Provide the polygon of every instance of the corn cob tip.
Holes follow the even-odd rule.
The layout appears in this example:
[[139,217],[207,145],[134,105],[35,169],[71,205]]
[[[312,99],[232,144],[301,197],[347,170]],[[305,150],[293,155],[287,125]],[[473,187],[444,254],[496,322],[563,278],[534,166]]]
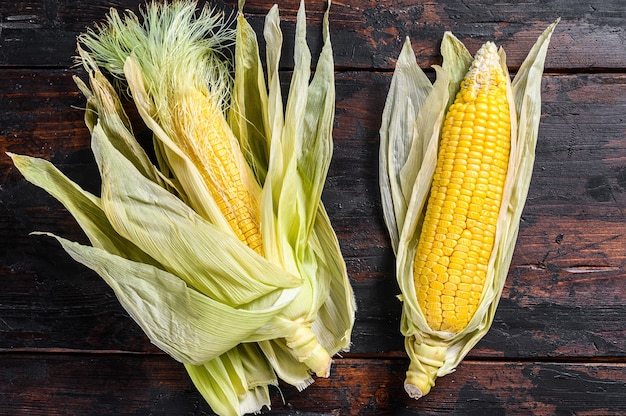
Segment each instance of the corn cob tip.
[[500,57],[496,45],[492,42],[485,42],[477,52],[468,71],[463,80],[461,86],[464,96],[465,101],[473,101],[479,93],[481,91],[489,92],[489,88],[496,88],[503,83],[504,74],[500,62]]

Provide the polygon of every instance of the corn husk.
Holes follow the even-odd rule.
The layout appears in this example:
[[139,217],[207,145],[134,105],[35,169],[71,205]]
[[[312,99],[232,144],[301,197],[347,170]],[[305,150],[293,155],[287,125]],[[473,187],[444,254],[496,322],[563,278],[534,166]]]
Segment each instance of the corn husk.
[[[495,245],[489,262],[486,282],[478,308],[467,327],[458,333],[435,331],[429,327],[417,301],[413,277],[413,261],[422,225],[425,208],[436,163],[440,131],[445,114],[459,88],[460,82],[471,64],[472,57],[463,44],[449,32],[445,33],[441,47],[443,65],[434,67],[437,80],[432,84],[418,65],[408,37],[398,59],[385,106],[380,132],[380,187],[385,220],[396,257],[396,273],[401,292],[400,298],[403,303],[401,328],[410,362],[405,381],[405,389],[411,397],[418,398],[428,393],[438,377],[451,373],[470,350],[487,332],[491,326],[508,271],[519,228],[519,223],[529,187],[533,168],[541,107],[540,89],[542,72],[549,41],[558,20],[548,27],[534,45],[508,88],[511,109],[512,141],[509,165],[501,208],[496,228]],[[505,53],[500,48],[501,66],[508,75]]]
[[[87,72],[89,82],[75,81],[87,100],[85,119],[102,182],[100,196],[85,191],[46,160],[13,154],[9,155],[27,180],[49,192],[67,208],[87,235],[92,246],[82,245],[51,234],[72,258],[97,272],[111,287],[122,305],[155,345],[185,365],[191,379],[215,412],[223,416],[257,412],[270,404],[269,386],[277,386],[280,379],[301,389],[313,382],[312,374],[328,376],[332,355],[349,348],[355,305],[338,242],[320,198],[332,154],[332,126],[334,114],[334,72],[327,11],[323,26],[324,45],[312,81],[310,77],[311,56],[306,41],[306,19],[303,2],[297,15],[295,66],[284,113],[278,74],[282,42],[277,5],[268,13],[265,30],[268,70],[266,86],[255,33],[239,10],[236,31],[228,28],[222,15],[207,7],[196,14],[195,2],[175,1],[163,4],[151,3],[142,13],[144,24],[132,13],[122,17],[112,10],[106,23],[80,37],[79,60]],[[264,252],[261,256],[235,236],[193,163],[172,136],[164,110],[179,90],[204,83],[222,108],[241,150],[251,187],[258,188]],[[118,79],[117,86],[128,92],[145,125],[152,131],[156,165],[138,142],[117,90],[101,71],[101,67]],[[224,49],[234,43],[234,80]],[[187,75],[196,71],[203,75],[187,81]]]

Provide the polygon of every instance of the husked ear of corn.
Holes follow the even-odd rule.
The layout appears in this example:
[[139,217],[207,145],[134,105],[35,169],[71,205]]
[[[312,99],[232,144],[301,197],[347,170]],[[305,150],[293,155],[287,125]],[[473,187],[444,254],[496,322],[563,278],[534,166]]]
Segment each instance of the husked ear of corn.
[[461,84],[455,100],[448,110],[442,127],[438,155],[422,227],[414,259],[413,272],[417,299],[429,327],[434,330],[456,333],[464,329],[476,311],[486,282],[487,268],[494,244],[496,226],[503,194],[511,141],[511,123],[507,93],[507,82],[495,45],[490,42],[480,48]]
[[180,138],[179,146],[201,173],[218,207],[238,238],[259,254],[263,254],[260,226],[260,215],[259,208],[260,190],[248,165],[245,161],[238,143],[227,123],[221,108],[201,91],[191,90],[172,109],[172,123],[176,133],[172,137]]
[[[268,12],[265,31],[268,68],[267,86],[256,37],[240,9],[235,30],[223,14],[207,6],[199,10],[193,1],[150,2],[139,16],[131,12],[121,15],[112,9],[105,22],[79,37],[78,56],[89,80],[74,79],[87,100],[85,119],[102,184],[99,197],[85,191],[45,160],[10,153],[15,165],[30,182],[45,189],[65,205],[85,232],[92,245],[81,245],[51,234],[73,259],[96,271],[111,287],[122,305],[155,345],[183,364],[200,393],[218,415],[238,415],[256,412],[271,405],[269,386],[278,386],[279,378],[301,390],[313,382],[312,374],[328,376],[333,354],[349,349],[355,303],[338,242],[320,198],[332,153],[332,129],[334,114],[334,69],[327,11],[323,23],[323,46],[314,76],[310,77],[311,56],[306,41],[306,18],[303,2],[297,15],[293,79],[284,108],[277,74],[282,41],[277,5]],[[103,73],[114,76],[153,135],[154,152],[146,152],[136,139],[119,94]]]
[[550,38],[558,20],[540,36],[511,84],[505,61],[505,54],[491,42],[484,43],[473,58],[459,40],[447,31],[442,42],[443,66],[435,68],[437,79],[433,85],[418,66],[408,38],[398,60],[386,104],[381,128],[380,181],[385,219],[396,255],[396,274],[402,292],[403,310],[401,329],[410,361],[404,388],[411,397],[418,398],[428,393],[438,377],[452,372],[468,352],[486,333],[491,325],[508,271],[519,227],[519,222],[531,179],[540,113],[541,75]]

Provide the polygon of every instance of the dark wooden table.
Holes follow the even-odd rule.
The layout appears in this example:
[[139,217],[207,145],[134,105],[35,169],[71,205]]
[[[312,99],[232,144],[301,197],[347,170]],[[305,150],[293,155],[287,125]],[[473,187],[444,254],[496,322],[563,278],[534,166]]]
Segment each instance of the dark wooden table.
[[[564,0],[515,2],[431,0],[357,0],[332,5],[331,30],[336,62],[337,108],[334,133],[335,153],[323,198],[340,241],[359,306],[351,352],[336,360],[330,379],[320,379],[301,394],[289,387],[273,391],[273,414],[292,415],[571,415],[626,415],[626,3],[622,0]],[[505,48],[513,73],[541,31],[560,15],[562,19],[551,41],[543,84],[543,108],[534,175],[510,272],[492,329],[453,374],[440,379],[431,393],[419,402],[408,398],[401,387],[407,362],[399,329],[400,305],[395,296],[399,293],[393,271],[394,258],[382,219],[377,175],[378,127],[394,64],[405,36],[410,35],[420,66],[427,68],[440,62],[439,43],[444,30],[451,30],[474,52],[483,41],[494,40]],[[76,35],[103,17],[110,6],[137,9],[138,0],[2,0],[0,10],[0,415],[190,415],[211,414],[180,364],[154,348],[117,302],[111,290],[93,273],[71,261],[58,245],[43,237],[29,236],[30,231],[47,230],[84,243],[83,233],[59,203],[24,180],[4,153],[8,151],[47,158],[88,189],[97,193],[98,180],[82,118],[84,101],[71,80]],[[294,19],[297,0],[280,1],[285,39],[283,70],[289,71]],[[319,24],[326,1],[308,2],[311,48],[319,50]],[[258,31],[272,2],[248,0],[245,11]]]

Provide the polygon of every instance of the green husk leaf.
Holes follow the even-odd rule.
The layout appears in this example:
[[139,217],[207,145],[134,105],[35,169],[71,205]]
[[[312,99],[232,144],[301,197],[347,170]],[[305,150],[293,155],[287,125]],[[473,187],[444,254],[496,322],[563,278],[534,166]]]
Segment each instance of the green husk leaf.
[[103,209],[116,230],[162,264],[167,270],[184,279],[197,290],[225,304],[232,306],[244,305],[272,292],[288,287],[296,287],[301,283],[300,279],[264,259],[231,234],[223,231],[203,219],[189,207],[169,192],[143,176],[109,143],[105,134],[96,126],[92,138],[92,147],[103,180],[102,199]]
[[446,109],[454,102],[455,97],[458,92],[461,82],[470,67],[473,57],[464,45],[450,32],[446,30],[441,45],[441,52],[443,59],[442,67],[449,78],[449,96]]
[[[413,140],[409,155],[405,164],[399,175],[401,185],[410,197],[400,236],[400,240],[397,255],[399,259],[404,257],[404,247],[412,247],[416,244],[423,221],[424,208],[428,197],[431,183],[436,164],[439,141],[439,134],[444,119],[448,98],[449,78],[444,70],[439,67],[434,67],[437,77],[432,89],[419,110],[415,123]],[[412,169],[411,165],[419,166],[419,170]]]
[[264,32],[266,37],[268,66],[272,64],[272,69],[267,69],[270,88],[270,111],[272,134],[268,175],[262,194],[263,213],[268,232],[263,235],[268,257],[282,264],[286,269],[296,271],[298,267],[294,252],[298,239],[306,237],[302,233],[304,209],[303,190],[300,176],[297,170],[298,156],[301,144],[302,127],[307,99],[311,57],[305,39],[305,28],[302,24],[302,7],[298,13],[294,57],[295,64],[290,86],[285,113],[283,119],[280,89],[278,82],[278,62],[280,51],[278,41],[282,39],[279,16],[276,8],[272,8],[266,19]]
[[[347,347],[354,317],[354,303],[341,253],[320,200],[321,193],[331,157],[332,139],[331,134],[334,111],[334,67],[328,27],[328,10],[324,20],[324,44],[313,79],[309,85],[311,56],[306,43],[306,16],[302,2],[296,24],[295,63],[284,119],[277,73],[281,34],[278,12],[275,8],[268,14],[264,31],[267,45],[270,97],[270,123],[272,127],[271,162],[262,195],[263,220],[271,234],[264,237],[266,255],[289,270],[296,270],[305,280],[298,298],[283,311],[285,331],[291,329],[294,333],[285,339],[286,343],[272,342],[262,344],[267,357],[277,357],[272,362],[279,376],[287,378],[300,389],[310,384],[310,377],[297,362],[302,362],[319,375],[327,375],[330,364],[330,355],[326,345],[334,352]],[[327,315],[328,311],[344,313],[345,318],[330,322]],[[284,351],[290,348],[297,361],[291,363]],[[322,250],[320,238],[330,244]],[[317,314],[324,309],[319,320]]]
[[[379,178],[384,216],[391,238],[392,248],[397,252],[400,235],[403,226],[410,195],[404,194],[400,181],[400,172],[406,164],[413,139],[415,121],[417,117],[417,109],[421,108],[432,87],[430,80],[417,64],[409,39],[407,37],[397,62],[383,112],[380,133],[379,169],[380,173]],[[415,168],[419,169],[421,158],[416,154]]]
[[[313,383],[314,379],[311,375],[311,371],[308,365],[298,360],[294,355],[292,348],[290,348],[285,340],[280,338],[263,341],[259,341],[258,344],[264,355],[271,365],[273,369],[281,380],[295,387],[300,391],[302,391]],[[285,324],[292,328],[294,325],[285,320]]]
[[324,207],[320,204],[314,228],[317,243],[312,246],[315,251],[318,262],[318,274],[324,273],[328,275],[328,296],[322,304],[312,325],[312,329],[321,344],[328,352],[332,356],[339,352],[349,350],[351,341],[351,333],[355,318],[356,305],[354,296],[349,282],[345,264],[342,259],[338,241]]
[[133,133],[131,123],[114,88],[101,72],[92,57],[78,45],[77,49],[84,67],[88,72],[90,89],[77,76],[73,78],[87,99],[87,109],[85,113],[86,124],[92,133],[96,124],[99,123],[115,148],[123,154],[146,177],[162,185],[163,183],[161,177],[143,148],[137,141]]
[[[267,109],[269,121],[271,143],[280,143],[284,121],[282,97],[279,73],[279,67],[282,50],[283,39],[282,32],[280,28],[280,20],[278,6],[274,5],[266,15],[265,20],[263,34],[265,40],[266,48],[267,81],[268,87],[268,105]],[[273,165],[279,163],[282,159],[275,160],[270,156]],[[270,153],[272,152],[270,146]]]
[[268,106],[268,97],[262,65],[259,54],[259,49],[255,32],[246,20],[242,12],[240,12],[237,19],[235,58],[235,69],[234,82],[229,113],[229,124],[234,133],[238,138],[247,161],[251,166],[259,183],[264,183],[269,163],[269,133],[268,129],[269,117],[267,110]]
[[104,250],[72,242],[51,234],[45,234],[57,239],[72,258],[97,272],[114,291],[120,303],[148,336],[154,344],[180,362],[199,365],[208,362],[234,347],[254,333],[255,330],[270,321],[292,298],[286,297],[271,308],[254,310],[236,309],[214,300],[189,287],[185,282],[175,275],[146,263],[136,262],[111,254]]
[[[323,189],[332,156],[332,132],[335,109],[335,86],[333,52],[330,38],[328,16],[328,11],[325,12],[323,24],[323,34],[324,44],[318,60],[315,73],[308,89],[308,93],[299,145],[298,164],[298,173],[300,177],[304,203],[303,209],[306,214],[304,218],[300,241],[298,245],[299,251],[303,252],[307,244],[313,225],[317,216]],[[306,27],[305,18],[302,14],[302,26]],[[304,5],[301,9],[304,13]]]
[[29,182],[40,187],[61,202],[77,221],[94,247],[100,248],[117,255],[152,265],[159,265],[156,261],[141,250],[131,242],[119,235],[111,225],[103,210],[100,198],[82,189],[68,178],[49,162],[43,159],[9,153],[15,165]]
[[187,371],[194,383],[215,412],[221,415],[239,415],[247,413],[256,413],[264,407],[270,408],[269,385],[278,386],[276,376],[271,367],[256,344],[240,344],[219,357],[202,365],[196,366],[188,364],[185,365]]

